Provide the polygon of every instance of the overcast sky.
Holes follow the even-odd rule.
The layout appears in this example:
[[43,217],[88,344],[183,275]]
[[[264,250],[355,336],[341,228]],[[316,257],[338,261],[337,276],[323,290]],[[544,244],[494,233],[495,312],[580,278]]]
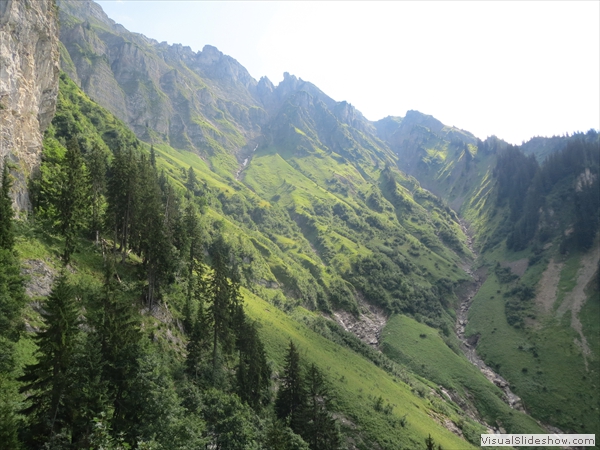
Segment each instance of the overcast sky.
[[600,127],[600,1],[570,2],[406,2],[307,2],[242,2],[113,0],[98,2],[110,17],[127,28],[157,40],[187,45],[197,52],[209,44],[238,60],[256,80],[265,75],[276,85],[289,72],[314,84],[335,100],[350,102],[370,120],[377,120],[389,115],[404,116],[407,110],[414,109],[434,116],[446,124],[470,131],[482,139],[494,134],[516,145],[534,136],[560,135]]

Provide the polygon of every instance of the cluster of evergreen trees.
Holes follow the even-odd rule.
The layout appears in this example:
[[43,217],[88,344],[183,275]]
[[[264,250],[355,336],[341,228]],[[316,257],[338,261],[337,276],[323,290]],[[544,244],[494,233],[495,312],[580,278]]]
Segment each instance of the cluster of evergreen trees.
[[299,353],[294,343],[290,342],[280,387],[275,403],[275,409],[278,419],[289,424],[292,430],[308,442],[311,449],[328,450],[335,450],[341,448],[342,441],[335,421],[331,414],[331,408],[332,398],[326,384],[323,374],[313,363],[306,370],[302,366]]
[[14,442],[20,440],[26,448],[164,448],[201,448],[212,445],[221,448],[241,449],[266,440],[267,429],[261,430],[258,416],[270,402],[270,372],[263,347],[253,324],[245,318],[236,288],[225,276],[216,262],[201,300],[208,306],[204,312],[199,308],[198,321],[193,323],[186,361],[173,360],[173,355],[160,355],[152,344],[152,335],[143,332],[143,318],[134,299],[118,280],[113,259],[107,258],[104,284],[83,299],[64,273],[58,277],[50,294],[43,306],[43,328],[34,338],[37,345],[37,363],[25,367],[24,375],[19,378],[25,406],[21,411],[26,418]]
[[[240,269],[232,248],[219,229],[202,229],[198,210],[203,204],[193,169],[188,172],[185,197],[178,193],[157,168],[154,150],[147,154],[137,140],[116,133],[107,140],[110,146],[77,129],[75,120],[60,112],[47,134],[41,169],[31,186],[34,225],[61,236],[63,267],[41,309],[43,324],[34,338],[36,346],[35,362],[20,371],[11,357],[23,326],[21,312],[25,298],[19,263],[15,254],[8,164],[4,164],[0,205],[0,326],[2,406],[0,410],[0,439],[11,448],[108,448],[326,449],[342,444],[329,410],[329,399],[322,373],[312,366],[301,383],[301,420],[282,412],[280,402],[273,409],[271,369],[255,323],[247,319],[242,306]],[[169,347],[160,350],[160,333],[140,311],[156,311],[162,296],[176,284],[185,285],[182,330],[188,344],[183,358]],[[100,283],[82,287],[69,270],[79,245],[95,242],[96,252],[102,255],[105,279]],[[282,391],[287,388],[287,366]]]
[[510,146],[499,153],[494,173],[498,183],[498,205],[508,204],[509,214],[506,226],[498,231],[508,235],[507,247],[515,251],[523,249],[532,242],[542,243],[562,232],[567,234],[562,241],[562,249],[574,246],[585,250],[590,248],[598,230],[598,215],[600,208],[599,188],[600,156],[598,149],[598,135],[593,130],[584,135],[577,135],[569,139],[563,149],[551,154],[540,166],[533,155],[527,156],[518,147]]
[[[123,263],[129,253],[133,252],[141,258],[147,282],[145,296],[150,309],[159,296],[161,285],[171,281],[176,269],[173,262],[176,258],[176,254],[185,244],[181,234],[182,220],[178,196],[163,174],[157,172],[153,151],[149,158],[142,151],[137,141],[130,145],[123,139],[117,139],[112,154],[112,160],[108,164],[109,152],[97,143],[88,145],[84,137],[77,135],[61,136],[56,132],[47,134],[40,173],[33,180],[31,188],[35,218],[61,234],[64,240],[63,262],[68,265],[76,248],[76,242],[82,231],[98,242],[103,235],[112,241],[113,251],[118,252]],[[66,147],[60,143],[68,138]],[[82,146],[87,148],[84,154],[81,150]]]

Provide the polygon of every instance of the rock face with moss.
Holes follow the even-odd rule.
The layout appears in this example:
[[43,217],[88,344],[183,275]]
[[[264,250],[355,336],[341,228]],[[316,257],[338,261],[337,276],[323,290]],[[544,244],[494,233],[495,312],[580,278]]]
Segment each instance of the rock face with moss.
[[26,186],[26,177],[39,163],[42,147],[42,134],[50,122],[54,114],[58,89],[58,24],[56,7],[53,0],[3,0],[0,4],[0,166],[5,156],[20,169],[15,171],[14,197],[17,208],[21,210],[27,209],[29,204]]
[[267,115],[256,94],[258,84],[241,64],[212,46],[205,46],[201,52],[194,52],[188,47],[157,42],[142,35],[130,32],[107,17],[98,5],[90,1],[74,1],[62,0],[58,2],[60,10],[61,41],[64,45],[61,55],[61,67],[92,98],[127,123],[137,136],[147,141],[168,143],[173,147],[193,151],[209,158],[219,154],[221,158],[231,159],[236,165],[234,155],[261,132],[261,126],[265,124]]
[[[222,169],[231,174],[239,170],[240,165],[259,144],[288,140],[291,122],[299,129],[318,128],[319,140],[334,151],[350,146],[342,124],[349,126],[355,138],[364,133],[369,141],[375,139],[375,128],[347,102],[336,102],[310,83],[286,73],[282,82],[276,87],[266,78],[256,81],[242,65],[208,44],[199,53],[179,44],[169,45],[129,31],[106,16],[98,5],[90,1],[59,0],[61,31],[61,67],[91,98],[123,120],[145,142],[170,144],[174,148],[193,151],[210,163],[213,169]],[[384,161],[394,157],[388,150]],[[378,142],[374,147],[385,148],[385,144]]]

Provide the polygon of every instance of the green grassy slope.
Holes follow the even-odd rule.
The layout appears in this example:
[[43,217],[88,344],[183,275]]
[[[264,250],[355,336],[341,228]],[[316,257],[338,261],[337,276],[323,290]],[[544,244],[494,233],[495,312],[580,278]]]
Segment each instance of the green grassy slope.
[[[513,285],[502,281],[492,271],[475,297],[470,312],[466,335],[479,334],[478,352],[487,363],[510,382],[515,393],[523,398],[525,407],[533,416],[546,423],[554,424],[566,432],[591,432],[600,429],[600,422],[597,414],[599,405],[598,386],[599,363],[597,342],[598,338],[597,316],[588,316],[584,313],[597,313],[597,302],[591,290],[580,317],[585,320],[584,333],[592,344],[592,354],[587,357],[587,367],[580,347],[576,346],[579,336],[571,325],[571,311],[561,317],[553,311],[546,313],[536,302],[530,301],[529,312],[524,326],[517,328],[507,322],[505,294],[511,290]],[[531,267],[521,278],[521,283],[542,289],[538,284],[547,262],[542,261]],[[567,285],[574,267],[578,267],[579,255],[571,255],[565,259],[559,284]],[[574,288],[572,283],[564,289],[570,291]]]
[[[505,403],[501,390],[486,379],[481,372],[462,355],[453,352],[439,335],[438,331],[405,316],[396,315],[392,317],[383,331],[382,351],[392,359],[407,366],[416,373],[442,386],[453,394],[461,398],[462,404],[467,405],[472,404],[488,424],[503,428],[510,433],[542,433],[542,430],[533,419],[518,411],[513,410]],[[467,431],[485,433],[484,427],[462,422]]]
[[[289,339],[293,339],[300,349],[302,357],[308,362],[317,364],[327,375],[333,384],[338,399],[336,404],[344,418],[342,423],[346,432],[354,439],[359,448],[377,448],[374,443],[385,449],[399,449],[420,448],[423,444],[423,437],[429,433],[445,449],[466,449],[475,447],[462,440],[435,421],[431,417],[447,417],[459,422],[460,415],[436,396],[427,391],[431,389],[423,384],[424,396],[415,395],[412,387],[386,373],[347,348],[342,348],[312,331],[302,323],[281,312],[257,296],[247,294],[245,303],[248,314],[260,323],[260,332],[269,354],[278,369],[282,367],[283,359]],[[393,411],[388,414],[374,410],[375,401],[380,395],[384,402],[393,406]],[[404,416],[406,425],[400,425]]]

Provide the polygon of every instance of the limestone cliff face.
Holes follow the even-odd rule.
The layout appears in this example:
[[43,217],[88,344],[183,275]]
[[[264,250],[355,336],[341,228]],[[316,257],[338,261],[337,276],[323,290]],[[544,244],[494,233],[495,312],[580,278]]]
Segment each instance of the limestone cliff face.
[[246,144],[259,136],[267,115],[256,95],[257,83],[242,65],[212,46],[207,46],[200,52],[194,52],[188,47],[176,44],[159,43],[140,34],[130,32],[107,17],[98,4],[87,0],[59,0],[60,38],[65,51],[61,53],[63,70],[82,87],[89,96],[128,124],[138,137],[149,142],[166,142],[177,148],[194,151],[208,158],[220,149],[228,154],[232,161]]
[[[214,167],[220,167],[231,174],[239,172],[239,168],[259,144],[265,142],[284,148],[294,145],[310,147],[319,140],[318,147],[339,153],[346,158],[367,162],[391,162],[395,159],[385,144],[377,138],[375,127],[349,103],[335,101],[311,83],[285,72],[283,82],[275,86],[266,77],[257,82],[239,62],[209,44],[198,52],[180,44],[169,45],[129,31],[106,16],[99,5],[90,0],[57,0],[60,13],[61,67],[94,100],[128,124],[139,138],[150,143],[167,143],[173,147],[195,152]],[[312,136],[314,142],[299,143],[296,128]]]
[[6,155],[18,168],[12,172],[16,179],[14,187],[15,200],[17,208],[22,210],[28,208],[28,197],[26,187],[26,177],[39,164],[42,145],[42,135],[54,115],[58,90],[59,59],[58,44],[58,21],[56,7],[53,0],[0,0],[0,166]]

